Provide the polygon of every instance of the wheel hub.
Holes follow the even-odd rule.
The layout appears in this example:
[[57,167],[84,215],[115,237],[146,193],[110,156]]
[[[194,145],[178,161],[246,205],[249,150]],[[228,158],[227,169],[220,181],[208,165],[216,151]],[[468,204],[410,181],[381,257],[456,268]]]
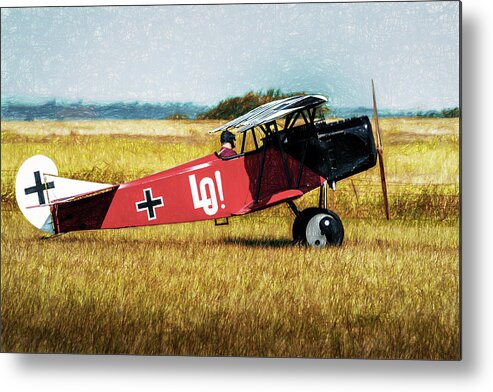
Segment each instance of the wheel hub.
[[324,247],[327,243],[327,237],[330,233],[330,228],[331,224],[330,220],[330,216],[321,213],[314,216],[310,219],[306,227],[306,238],[308,245],[318,247]]

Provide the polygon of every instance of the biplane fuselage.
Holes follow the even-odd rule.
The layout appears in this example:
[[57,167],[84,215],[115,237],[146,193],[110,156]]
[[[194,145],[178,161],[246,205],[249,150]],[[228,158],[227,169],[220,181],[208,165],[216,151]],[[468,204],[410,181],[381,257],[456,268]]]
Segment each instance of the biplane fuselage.
[[[92,195],[57,203],[51,206],[56,233],[78,230],[114,228],[165,224],[224,218],[252,212],[297,198],[321,185],[325,180],[305,166],[302,172],[299,185],[295,188],[287,183],[279,152],[272,148],[266,148],[264,160],[264,173],[260,179],[259,175],[262,164],[263,151],[258,151],[224,160],[213,154],[153,175],[102,190]],[[300,173],[300,162],[289,156],[285,156],[292,179]]]

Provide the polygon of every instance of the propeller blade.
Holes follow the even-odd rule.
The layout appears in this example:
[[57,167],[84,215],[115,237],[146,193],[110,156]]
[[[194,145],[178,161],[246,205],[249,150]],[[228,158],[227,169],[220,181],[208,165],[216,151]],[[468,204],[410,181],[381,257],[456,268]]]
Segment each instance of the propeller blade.
[[375,128],[376,128],[377,150],[379,165],[381,182],[386,218],[388,221],[390,218],[387,188],[385,174],[383,155],[383,147],[380,128],[379,126],[377,108],[375,94],[374,82],[372,78],[372,93],[373,105]]
[[390,217],[388,199],[386,181],[385,174],[383,158],[383,152],[380,148],[380,150],[377,150],[378,154],[381,180],[382,190],[384,200],[384,204],[386,216],[386,220],[390,220]]

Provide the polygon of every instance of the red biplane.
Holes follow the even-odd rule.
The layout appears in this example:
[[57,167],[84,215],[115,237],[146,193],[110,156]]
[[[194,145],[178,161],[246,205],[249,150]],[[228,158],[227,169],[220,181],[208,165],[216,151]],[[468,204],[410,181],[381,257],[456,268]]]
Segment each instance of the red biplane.
[[[377,154],[370,121],[367,116],[328,123],[319,114],[327,99],[319,94],[292,97],[265,104],[210,132],[233,131],[241,138],[241,149],[237,155],[223,159],[214,153],[167,170],[120,185],[102,184],[59,177],[55,164],[47,157],[39,155],[27,159],[20,168],[16,180],[16,196],[21,211],[34,226],[48,233],[57,234],[81,230],[106,229],[166,224],[214,219],[218,223],[227,223],[228,218],[247,214],[286,202],[294,213],[293,241],[320,247],[327,245],[339,245],[343,242],[344,230],[340,218],[326,207],[327,185],[335,189],[335,182],[373,167],[376,163]],[[319,206],[299,211],[294,201],[306,193],[319,188],[320,192]]]

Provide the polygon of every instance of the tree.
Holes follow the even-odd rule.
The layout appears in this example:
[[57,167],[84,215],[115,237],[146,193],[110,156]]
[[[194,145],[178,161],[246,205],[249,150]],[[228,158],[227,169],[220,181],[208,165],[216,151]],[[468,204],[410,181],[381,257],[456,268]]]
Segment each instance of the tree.
[[219,104],[206,112],[198,116],[199,119],[223,119],[228,120],[236,118],[259,106],[272,101],[290,97],[296,95],[302,95],[305,93],[284,93],[279,89],[268,89],[264,94],[261,90],[257,92],[251,91],[247,92],[243,97],[230,97],[219,102]]

